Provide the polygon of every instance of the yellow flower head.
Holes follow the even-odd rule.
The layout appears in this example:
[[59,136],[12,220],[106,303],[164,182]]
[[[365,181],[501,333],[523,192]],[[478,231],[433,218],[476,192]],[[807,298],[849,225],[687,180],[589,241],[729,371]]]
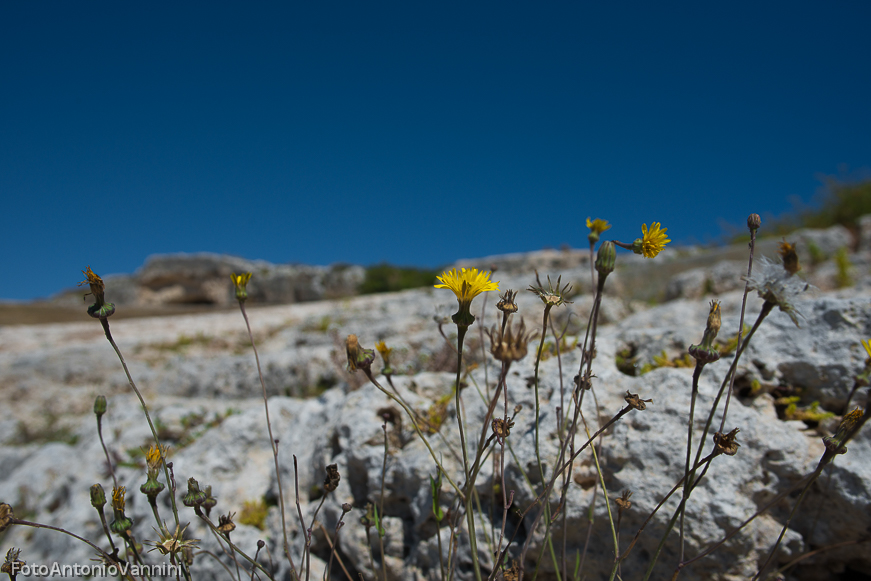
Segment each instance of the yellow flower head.
[[658,255],[664,248],[667,243],[671,241],[666,235],[667,228],[661,229],[661,224],[657,222],[651,224],[649,231],[646,224],[642,224],[642,229],[643,235],[641,239],[640,250],[635,252],[641,254],[646,258],[652,258]]
[[146,457],[146,461],[149,472],[156,472],[161,467],[163,458],[165,458],[168,451],[168,446],[162,446],[159,448],[155,445],[151,445],[145,455]]
[[243,301],[247,299],[247,284],[253,274],[249,272],[238,275],[231,273],[231,279],[235,288],[235,295],[238,300]]
[[862,340],[861,342],[869,358],[871,358],[871,339],[867,340]]
[[498,290],[498,282],[490,282],[490,271],[480,272],[475,268],[467,269],[463,267],[459,273],[454,269],[445,272],[436,278],[443,283],[434,285],[435,288],[446,288],[452,290],[461,304],[466,304],[471,303],[472,299],[483,292],[489,291]]
[[459,311],[451,317],[459,329],[466,329],[474,322],[475,318],[470,311],[471,302],[475,297],[483,292],[498,290],[498,282],[490,281],[490,271],[480,272],[476,268],[467,269],[463,268],[459,273],[455,268],[436,277],[443,284],[435,284],[434,288],[446,288],[452,290],[456,296],[459,304]]
[[123,512],[125,508],[125,498],[126,488],[122,486],[120,487],[113,487],[112,500],[113,509],[119,511]]
[[586,220],[586,224],[590,231],[588,238],[591,245],[595,245],[596,242],[598,242],[600,234],[612,227],[606,220],[598,219],[592,220],[592,222],[589,217]]
[[790,243],[784,240],[778,244],[778,253],[782,259],[784,269],[791,275],[797,273],[801,268],[799,262],[799,258],[796,251],[796,247],[795,243]]
[[588,217],[586,220],[586,225],[591,231],[598,235],[611,228],[612,226],[606,220],[598,219],[592,220]]

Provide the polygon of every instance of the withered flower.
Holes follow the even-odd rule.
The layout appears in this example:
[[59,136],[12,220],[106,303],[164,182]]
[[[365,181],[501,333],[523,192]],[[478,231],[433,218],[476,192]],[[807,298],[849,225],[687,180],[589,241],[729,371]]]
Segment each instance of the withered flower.
[[650,399],[643,400],[639,398],[638,394],[632,394],[627,391],[624,399],[631,407],[640,411],[646,409],[646,403],[650,403],[654,400]]
[[348,362],[348,370],[354,372],[358,369],[368,370],[374,360],[374,350],[363,348],[360,344],[356,335],[352,334],[346,338],[346,351]]
[[22,569],[26,564],[26,562],[19,560],[20,550],[13,547],[7,551],[4,563],[0,567],[0,572],[5,573],[14,581],[17,574],[21,573]]
[[331,492],[336,490],[338,486],[340,479],[340,475],[337,469],[337,464],[331,464],[326,467],[326,477],[324,481],[324,488],[326,492]]
[[164,528],[167,532],[156,531],[159,537],[159,542],[145,541],[154,547],[150,551],[156,550],[163,555],[170,555],[171,562],[175,563],[176,557],[180,555],[185,548],[198,548],[199,539],[184,539],[184,534],[189,524],[189,523],[182,529],[178,524],[172,534],[168,534],[168,529]]
[[115,305],[112,303],[106,303],[104,295],[105,285],[102,279],[92,271],[89,265],[87,269],[81,272],[86,276],[86,280],[79,282],[77,286],[88,284],[91,291],[84,296],[91,294],[94,298],[96,302],[87,309],[88,314],[94,318],[105,319],[115,313]]
[[778,253],[781,257],[784,269],[791,275],[796,273],[802,268],[799,264],[799,259],[796,251],[796,247],[795,243],[786,242],[784,238],[781,243],[778,244]]
[[735,455],[740,445],[735,439],[738,432],[740,431],[739,428],[736,428],[724,436],[721,432],[716,432],[713,437],[716,448],[720,453],[731,456]]
[[547,278],[547,288],[542,283],[536,270],[536,282],[538,286],[530,285],[527,290],[536,294],[547,307],[559,306],[565,304],[571,304],[572,301],[567,300],[568,293],[572,290],[572,285],[567,283],[564,287],[560,288],[561,282],[561,274],[558,278],[556,287],[553,285],[549,276]]
[[848,450],[844,444],[852,437],[862,424],[864,413],[860,408],[857,408],[843,416],[841,420],[834,436],[823,438],[824,444],[827,450],[835,454],[844,454]]
[[491,353],[495,359],[504,362],[510,362],[517,361],[525,357],[528,351],[528,342],[535,334],[535,332],[526,332],[525,325],[522,317],[519,326],[515,329],[513,325],[507,325],[503,328],[494,327],[486,332],[491,339]]
[[515,426],[513,419],[508,419],[507,421],[501,418],[494,418],[492,421],[492,429],[494,433],[500,441],[506,439],[510,434],[510,430]]
[[717,361],[720,357],[719,353],[713,343],[719,331],[721,326],[720,303],[716,301],[711,301],[709,314],[702,341],[699,345],[691,345],[688,351],[690,355],[696,359],[698,363],[703,365],[709,363]]
[[232,520],[236,513],[228,512],[228,515],[219,515],[219,523],[217,528],[219,532],[220,532],[229,538],[229,535],[236,527],[235,523]]
[[500,296],[500,301],[496,304],[496,308],[506,314],[512,314],[518,312],[518,307],[515,302],[517,292],[509,289],[505,293]]
[[616,503],[620,511],[627,510],[631,507],[632,503],[629,499],[633,493],[629,490],[624,490],[619,498],[615,499],[615,503]]

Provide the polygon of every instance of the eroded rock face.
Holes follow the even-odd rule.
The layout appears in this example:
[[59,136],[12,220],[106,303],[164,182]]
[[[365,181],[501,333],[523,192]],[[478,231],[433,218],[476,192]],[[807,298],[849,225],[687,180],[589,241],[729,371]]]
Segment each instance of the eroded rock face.
[[[439,549],[446,559],[451,529],[434,519],[429,478],[437,476],[434,460],[399,404],[343,364],[343,337],[354,332],[369,349],[380,339],[393,348],[393,390],[375,364],[376,378],[418,414],[441,427],[425,438],[455,484],[464,481],[453,387],[456,358],[432,318],[451,314],[457,303],[449,291],[424,289],[392,294],[248,309],[264,373],[273,438],[279,441],[279,476],[275,474],[259,379],[239,312],[112,321],[111,328],[165,441],[169,442],[179,502],[189,476],[210,487],[219,502],[211,515],[237,513],[232,540],[252,556],[262,538],[282,579],[290,569],[283,555],[279,496],[283,497],[292,557],[298,566],[307,528],[322,499],[326,465],[336,464],[342,480],[325,498],[312,531],[312,575],[323,576],[343,502],[354,505],[339,533],[338,556],[352,578],[375,579],[369,562],[382,563],[377,529],[360,524],[368,502],[378,506],[384,522],[384,560],[388,579],[440,579]],[[0,387],[5,412],[0,420],[0,501],[11,503],[19,516],[69,529],[107,546],[96,512],[88,502],[88,488],[96,481],[111,489],[91,407],[98,392],[109,396],[102,430],[108,449],[126,462],[116,466],[116,477],[127,489],[127,507],[138,541],[154,538],[152,510],[137,488],[146,480],[138,449],[152,440],[140,406],[98,323],[0,328]],[[799,398],[799,408],[818,400],[819,410],[840,413],[867,357],[859,342],[871,336],[871,306],[865,272],[853,287],[800,300],[800,328],[776,308],[759,327],[738,367],[738,378],[723,431],[739,428],[737,455],[716,457],[686,506],[686,556],[694,556],[720,539],[815,468],[824,450],[821,437],[834,431],[838,418],[809,422],[788,419],[778,398],[788,391]],[[621,516],[620,548],[624,550],[649,513],[683,475],[693,369],[651,363],[676,360],[702,338],[711,296],[648,306],[608,295],[607,321],[598,328],[592,392],[583,392],[582,409],[591,432],[626,406],[626,391],[654,400],[643,411],[633,410],[606,432],[598,458],[610,500],[630,489],[633,506]],[[514,505],[505,526],[513,560],[529,540],[523,564],[529,574],[540,564],[539,579],[555,579],[553,559],[540,534],[530,532],[542,480],[535,454],[534,340],[525,359],[512,365],[507,376],[509,414],[519,405],[503,476],[490,456],[475,483],[483,513],[476,526],[480,561],[491,568],[490,544],[502,527],[502,490],[514,492]],[[810,549],[862,538],[871,524],[871,431],[867,426],[809,491],[786,534],[776,561],[782,564]],[[553,523],[558,556],[565,530],[570,565],[587,540],[589,506],[595,497],[595,517],[584,567],[587,579],[608,578],[613,560],[613,539],[594,461],[586,451],[577,458],[567,482],[566,501]],[[572,327],[557,359],[551,336],[538,387],[542,468],[546,482],[557,463],[561,435],[556,420],[574,408],[572,390],[585,329]],[[765,559],[797,497],[792,494],[709,556],[685,568],[680,579],[748,579]],[[493,296],[466,338],[466,361],[479,365],[464,376],[463,403],[467,440],[477,442],[485,426],[486,394],[494,391],[500,368],[481,355],[480,330],[496,321]],[[57,532],[12,526],[2,538],[2,551],[15,545],[28,563],[87,563],[92,550]],[[807,581],[846,570],[871,575],[867,546],[856,544],[818,554],[787,577]],[[673,496],[653,518],[622,567],[623,579],[640,579],[679,500]],[[704,456],[712,449],[711,434],[702,439],[705,421],[734,355],[726,355],[703,369],[695,411],[693,442],[705,441]],[[738,331],[742,292],[723,290],[721,338],[728,339]],[[562,321],[585,320],[592,301],[588,290],[552,312]],[[222,551],[191,509],[181,508],[180,519],[209,551]],[[666,543],[653,578],[670,578],[678,559],[679,545],[675,532]],[[457,579],[472,579],[468,534],[463,524],[455,560]],[[519,311],[531,329],[541,323],[542,303],[531,293],[521,291]],[[269,507],[262,530],[239,520],[245,502],[266,501]],[[194,579],[227,578],[223,565],[199,554]],[[543,274],[589,283],[583,263]],[[456,494],[445,476],[439,502],[445,513],[456,514]],[[522,288],[535,282],[533,273],[506,272],[505,281]],[[744,323],[754,323],[763,301],[751,293]],[[162,519],[173,519],[166,492],[158,505]],[[866,406],[867,386],[852,394],[852,406]],[[306,526],[299,526],[295,504],[297,485]],[[335,560],[331,578],[345,578]],[[720,430],[721,404],[711,430]],[[521,522],[514,509],[530,512]],[[59,441],[38,441],[44,433]],[[635,367],[625,361],[629,347]]]

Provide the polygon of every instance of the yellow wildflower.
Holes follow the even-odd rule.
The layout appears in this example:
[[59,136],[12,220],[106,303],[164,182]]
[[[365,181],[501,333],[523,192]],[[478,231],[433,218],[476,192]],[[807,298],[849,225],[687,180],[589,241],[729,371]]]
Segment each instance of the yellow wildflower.
[[466,328],[474,322],[475,318],[469,311],[472,300],[483,292],[498,290],[498,282],[490,281],[490,271],[479,271],[475,268],[468,269],[462,268],[459,273],[455,268],[436,277],[443,284],[435,284],[434,288],[446,288],[452,290],[456,296],[459,304],[459,311],[451,318],[458,326]]
[[600,234],[612,227],[606,220],[598,219],[592,220],[588,217],[586,220],[586,224],[590,231],[588,238],[591,244],[595,244],[599,239]]
[[382,356],[385,360],[389,358],[393,350],[392,348],[388,348],[385,341],[378,341],[375,345],[376,349]]
[[462,303],[466,302],[470,303],[475,296],[487,291],[498,290],[498,282],[492,282],[489,280],[490,276],[490,271],[480,272],[475,268],[467,269],[463,267],[459,273],[454,269],[445,272],[436,278],[443,284],[434,285],[435,288],[448,288],[454,292],[458,300]]
[[248,296],[247,291],[247,285],[253,273],[247,272],[239,275],[231,272],[231,279],[235,288],[235,295],[238,301],[242,301],[246,300]]
[[870,359],[871,357],[871,339],[867,340],[861,340],[861,342],[865,350],[869,357]]
[[146,457],[146,461],[149,472],[153,471],[155,472],[162,467],[162,459],[165,458],[168,451],[168,446],[161,445],[159,448],[157,445],[151,445],[145,455]]
[[125,506],[125,499],[126,487],[123,486],[119,487],[113,487],[112,501],[113,507],[116,510],[124,512]]
[[667,243],[671,241],[666,235],[667,228],[661,230],[661,224],[656,222],[651,224],[649,231],[646,224],[642,225],[643,236],[640,240],[640,249],[634,252],[641,254],[646,258],[652,258],[658,255],[664,248]]

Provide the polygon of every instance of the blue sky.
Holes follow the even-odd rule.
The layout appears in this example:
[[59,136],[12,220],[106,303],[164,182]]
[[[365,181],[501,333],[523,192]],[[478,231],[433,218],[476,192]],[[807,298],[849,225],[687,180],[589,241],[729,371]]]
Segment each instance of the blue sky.
[[660,221],[676,243],[707,242],[722,236],[722,223],[742,224],[750,212],[782,214],[794,197],[810,202],[820,185],[819,176],[866,170],[871,166],[871,2],[669,3],[394,2],[152,2],[6,2],[0,10],[0,189],[3,201],[4,270],[16,274],[0,297],[14,300],[47,296],[78,281],[87,264],[100,274],[132,272],[152,253],[211,251],[276,262],[441,265],[464,258],[586,243],[585,217],[602,217],[613,223],[612,237],[628,242],[639,235],[642,222]]

